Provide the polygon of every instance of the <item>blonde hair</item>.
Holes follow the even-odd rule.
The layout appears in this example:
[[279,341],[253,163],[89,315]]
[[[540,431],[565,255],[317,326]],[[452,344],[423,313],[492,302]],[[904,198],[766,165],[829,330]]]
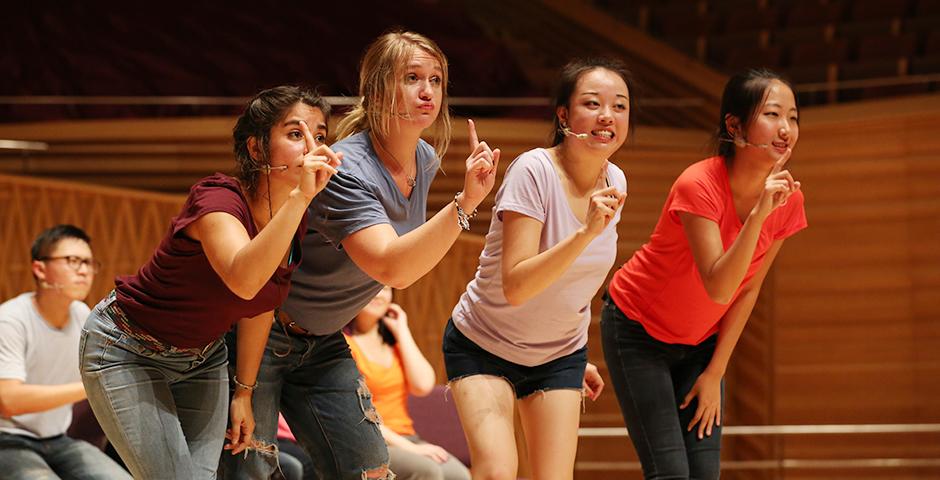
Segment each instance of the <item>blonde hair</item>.
[[420,49],[439,62],[442,70],[442,102],[439,113],[434,123],[434,148],[439,158],[443,157],[449,145],[452,129],[449,112],[447,88],[448,80],[448,68],[447,59],[436,43],[421,34],[405,31],[395,31],[380,36],[369,46],[362,59],[360,67],[359,84],[360,100],[349,114],[341,120],[337,126],[337,140],[342,139],[365,130],[370,130],[379,137],[387,137],[390,133],[392,119],[398,116],[398,93],[402,84],[404,71],[415,52]]

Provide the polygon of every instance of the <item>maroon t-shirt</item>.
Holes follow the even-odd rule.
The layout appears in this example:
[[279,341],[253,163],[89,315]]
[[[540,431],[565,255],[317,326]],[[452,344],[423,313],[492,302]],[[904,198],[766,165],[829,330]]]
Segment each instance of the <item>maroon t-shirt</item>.
[[290,274],[300,262],[300,241],[306,229],[306,216],[301,220],[292,243],[289,267],[279,267],[273,276],[251,300],[244,300],[233,293],[212,268],[199,242],[185,235],[183,229],[199,218],[211,212],[225,212],[235,217],[243,224],[252,239],[258,233],[251,216],[247,201],[243,195],[236,180],[226,175],[216,173],[197,182],[191,189],[189,196],[179,215],[172,219],[169,230],[149,261],[141,267],[136,275],[117,277],[115,281],[118,304],[134,324],[153,336],[169,344],[182,348],[202,347],[219,338],[239,319],[253,316],[272,310],[283,302],[290,289]]

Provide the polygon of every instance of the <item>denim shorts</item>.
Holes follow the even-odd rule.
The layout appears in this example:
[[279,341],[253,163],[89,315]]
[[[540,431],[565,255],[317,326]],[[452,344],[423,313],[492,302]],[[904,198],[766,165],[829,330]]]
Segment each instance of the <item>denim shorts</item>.
[[473,375],[490,375],[502,377],[512,385],[518,400],[540,391],[563,389],[582,390],[588,349],[584,347],[572,353],[537,366],[525,366],[508,361],[485,350],[469,339],[458,330],[451,319],[446,324],[443,340],[443,350],[447,376],[449,382]]

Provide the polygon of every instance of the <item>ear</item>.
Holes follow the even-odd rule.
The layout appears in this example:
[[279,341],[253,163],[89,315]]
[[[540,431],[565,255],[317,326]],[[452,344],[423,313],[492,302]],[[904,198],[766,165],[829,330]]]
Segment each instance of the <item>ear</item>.
[[31,270],[34,277],[40,282],[45,281],[45,270],[46,268],[45,263],[39,260],[33,260],[31,266]]
[[255,162],[259,162],[262,157],[258,143],[256,137],[252,136],[248,138],[247,144],[248,150],[250,156]]
[[724,121],[726,130],[731,137],[733,138],[742,133],[741,130],[740,120],[735,116],[729,113],[725,115]]
[[565,106],[559,106],[556,110],[556,115],[559,121],[559,124],[564,127],[568,125],[568,108]]

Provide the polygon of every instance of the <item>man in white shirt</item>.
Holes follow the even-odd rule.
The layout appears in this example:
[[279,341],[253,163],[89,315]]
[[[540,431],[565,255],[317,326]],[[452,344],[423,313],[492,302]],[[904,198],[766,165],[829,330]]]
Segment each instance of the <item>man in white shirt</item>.
[[85,232],[71,225],[58,225],[41,233],[32,245],[32,272],[37,286],[36,291],[24,293],[0,305],[0,478],[45,479],[69,478],[80,479],[131,479],[126,472],[97,448],[83,441],[69,438],[64,434],[71,423],[72,404],[86,398],[79,374],[78,355],[81,329],[90,311],[83,302],[91,287],[98,264],[93,258],[89,238]]

